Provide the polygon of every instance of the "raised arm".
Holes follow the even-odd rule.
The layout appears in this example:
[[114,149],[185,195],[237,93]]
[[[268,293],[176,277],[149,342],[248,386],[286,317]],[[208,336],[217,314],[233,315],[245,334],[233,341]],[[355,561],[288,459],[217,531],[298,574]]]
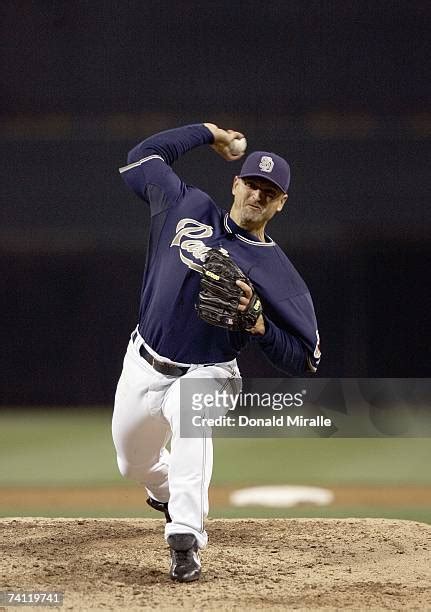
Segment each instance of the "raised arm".
[[168,206],[176,200],[184,190],[184,184],[171,168],[172,164],[180,157],[196,147],[204,145],[211,145],[214,150],[226,160],[231,161],[241,158],[242,154],[235,155],[230,152],[229,145],[232,140],[243,137],[242,133],[232,130],[224,130],[211,123],[194,124],[161,132],[149,137],[134,147],[128,154],[127,165],[119,169],[121,175],[127,186],[131,189],[141,198],[151,204],[151,198],[149,192],[149,185],[152,189],[157,188],[163,193],[163,206]]

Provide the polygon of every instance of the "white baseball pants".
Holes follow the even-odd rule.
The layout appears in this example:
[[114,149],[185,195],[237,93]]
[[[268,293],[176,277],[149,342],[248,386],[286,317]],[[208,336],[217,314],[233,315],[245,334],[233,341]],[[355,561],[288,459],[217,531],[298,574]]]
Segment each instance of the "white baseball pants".
[[[167,376],[158,372],[140,355],[139,350],[142,344],[159,361],[172,362],[158,355],[146,345],[140,335],[136,334],[134,341],[130,340],[124,360],[122,373],[117,386],[112,424],[112,433],[117,455],[117,462],[122,475],[137,481],[145,487],[149,496],[160,502],[169,502],[169,511],[172,521],[165,526],[165,538],[174,533],[192,533],[196,537],[199,548],[204,548],[208,542],[204,522],[208,514],[208,490],[212,474],[213,450],[211,435],[208,431],[200,437],[186,438],[180,436],[180,379],[208,379],[208,392],[213,392],[223,379],[240,379],[240,374],[235,360],[206,366],[195,364],[181,377]],[[170,439],[170,452],[165,448]]]

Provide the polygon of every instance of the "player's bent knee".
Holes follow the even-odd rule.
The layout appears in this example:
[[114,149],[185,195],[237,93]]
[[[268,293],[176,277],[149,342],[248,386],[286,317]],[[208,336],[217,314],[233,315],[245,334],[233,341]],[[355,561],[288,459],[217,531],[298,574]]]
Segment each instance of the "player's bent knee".
[[141,466],[132,465],[122,458],[117,455],[117,461],[118,467],[120,472],[123,477],[135,480],[140,480],[145,472],[145,469]]
[[[167,473],[167,469],[162,471],[158,465],[158,469],[154,469],[154,464],[153,462],[136,465],[137,464],[130,464],[127,460],[117,455],[117,462],[120,473],[124,477],[135,481],[146,486],[150,486],[156,483],[158,484],[161,478],[165,478]],[[162,473],[166,471],[166,474]]]

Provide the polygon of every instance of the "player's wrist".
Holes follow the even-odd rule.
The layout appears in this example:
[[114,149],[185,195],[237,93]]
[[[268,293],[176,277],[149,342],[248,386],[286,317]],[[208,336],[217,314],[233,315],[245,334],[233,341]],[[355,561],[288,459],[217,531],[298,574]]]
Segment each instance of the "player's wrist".
[[256,322],[255,326],[254,327],[247,330],[247,331],[253,335],[261,336],[265,335],[266,331],[264,318],[262,314],[261,314]]
[[219,130],[218,126],[215,124],[206,122],[202,124],[211,134],[213,139],[213,143],[217,142],[216,141],[216,135]]

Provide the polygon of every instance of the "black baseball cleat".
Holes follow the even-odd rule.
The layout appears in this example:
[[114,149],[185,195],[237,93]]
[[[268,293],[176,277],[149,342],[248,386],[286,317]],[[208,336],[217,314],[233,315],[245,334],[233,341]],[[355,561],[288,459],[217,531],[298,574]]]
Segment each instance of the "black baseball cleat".
[[166,520],[167,524],[171,522],[171,518],[169,514],[168,507],[168,503],[166,503],[160,502],[150,497],[148,497],[146,501],[147,504],[152,508],[156,510],[164,513]]
[[171,561],[170,576],[172,580],[182,582],[191,582],[199,579],[201,571],[201,565],[199,557],[197,541],[195,537],[191,534],[175,534],[168,536],[167,541],[170,547],[171,557]]

